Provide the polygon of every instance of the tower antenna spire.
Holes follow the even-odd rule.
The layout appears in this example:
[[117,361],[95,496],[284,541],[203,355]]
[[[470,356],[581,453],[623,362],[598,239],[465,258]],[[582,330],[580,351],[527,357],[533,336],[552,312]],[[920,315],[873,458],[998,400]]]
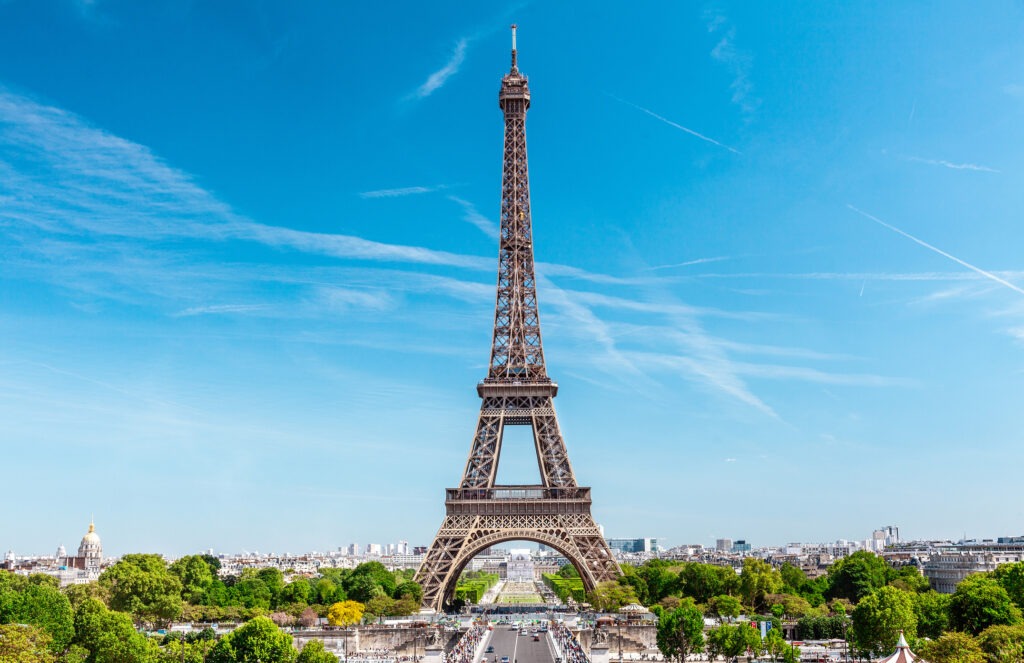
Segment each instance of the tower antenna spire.
[[517,71],[517,54],[516,37],[517,25],[512,23],[511,27],[512,39],[511,62],[511,71]]

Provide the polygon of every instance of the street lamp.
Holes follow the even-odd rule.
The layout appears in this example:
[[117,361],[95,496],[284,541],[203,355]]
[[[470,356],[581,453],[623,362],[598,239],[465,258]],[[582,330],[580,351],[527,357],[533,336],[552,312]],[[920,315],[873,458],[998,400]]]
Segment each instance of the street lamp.
[[622,645],[621,628],[621,618],[616,618],[617,633],[618,645],[619,663],[622,663],[623,659]]

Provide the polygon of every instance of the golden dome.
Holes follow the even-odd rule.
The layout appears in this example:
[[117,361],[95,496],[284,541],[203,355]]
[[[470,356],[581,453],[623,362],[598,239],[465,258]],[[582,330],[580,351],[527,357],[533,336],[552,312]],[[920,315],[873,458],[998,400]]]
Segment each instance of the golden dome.
[[83,537],[82,542],[83,545],[89,544],[99,546],[101,542],[99,535],[95,531],[95,527],[93,522],[90,522],[88,533]]

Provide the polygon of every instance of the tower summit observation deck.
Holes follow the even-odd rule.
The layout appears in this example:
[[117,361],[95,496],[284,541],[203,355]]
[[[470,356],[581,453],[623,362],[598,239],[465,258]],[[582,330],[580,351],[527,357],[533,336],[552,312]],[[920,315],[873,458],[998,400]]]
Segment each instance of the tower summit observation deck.
[[[446,489],[446,516],[415,578],[424,588],[423,607],[441,610],[449,603],[461,571],[477,553],[497,543],[519,540],[540,542],[560,552],[577,568],[588,592],[600,582],[617,578],[621,572],[590,513],[590,489],[577,485],[552,403],[559,387],[547,375],[540,328],[534,261],[525,122],[531,98],[527,77],[517,69],[516,26],[512,26],[511,70],[502,78],[498,101],[505,121],[497,290],[489,373],[476,387],[482,403],[475,434],[459,487]],[[531,426],[541,480],[539,485],[500,486],[495,483],[504,429],[508,425]]]

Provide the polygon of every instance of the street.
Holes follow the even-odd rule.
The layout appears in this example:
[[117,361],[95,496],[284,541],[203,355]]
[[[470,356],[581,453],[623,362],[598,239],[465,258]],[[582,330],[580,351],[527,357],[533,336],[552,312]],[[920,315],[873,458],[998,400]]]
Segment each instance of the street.
[[554,663],[554,656],[546,633],[540,633],[540,641],[533,641],[532,628],[527,635],[519,635],[519,630],[510,630],[507,625],[496,624],[489,644],[494,647],[493,653],[484,654],[484,660],[488,663],[500,663],[502,657],[507,656],[510,663],[548,663]]

